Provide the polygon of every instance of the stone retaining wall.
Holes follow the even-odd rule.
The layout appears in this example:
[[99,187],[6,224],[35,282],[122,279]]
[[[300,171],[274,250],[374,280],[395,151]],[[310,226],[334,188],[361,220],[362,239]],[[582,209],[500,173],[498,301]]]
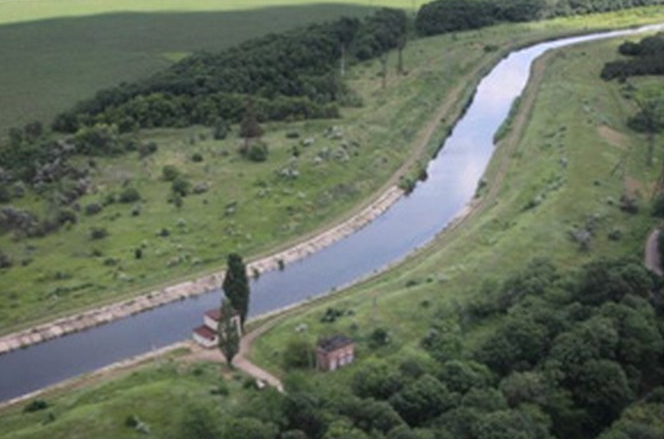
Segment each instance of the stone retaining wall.
[[[8,352],[72,333],[81,331],[177,301],[219,289],[224,277],[224,270],[216,273],[151,292],[147,294],[66,317],[21,331],[0,337],[0,355]],[[278,269],[282,263],[286,265],[306,257],[350,235],[368,224],[382,214],[404,194],[400,188],[393,186],[366,208],[344,222],[308,240],[283,251],[248,264],[249,275],[256,271],[262,273]]]

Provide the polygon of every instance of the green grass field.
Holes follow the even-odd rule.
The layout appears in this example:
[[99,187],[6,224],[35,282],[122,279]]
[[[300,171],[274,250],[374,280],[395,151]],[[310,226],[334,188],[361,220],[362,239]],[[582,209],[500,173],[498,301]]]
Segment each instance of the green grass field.
[[144,12],[148,13],[165,12],[181,12],[185,11],[206,12],[233,11],[287,6],[304,7],[315,5],[349,5],[373,8],[378,7],[389,7],[416,10],[426,1],[420,0],[196,0],[192,1],[174,0],[146,0],[136,1],[124,0],[109,2],[101,0],[60,0],[56,3],[48,0],[0,0],[0,24],[12,23],[66,17],[83,16],[121,12]]
[[[141,437],[145,434],[125,424],[127,417],[134,416],[148,426],[150,437],[175,438],[179,436],[179,430],[185,411],[183,407],[205,407],[213,412],[215,416],[224,417],[240,400],[252,397],[252,390],[242,390],[244,381],[242,375],[234,374],[214,363],[183,363],[173,356],[144,364],[129,372],[125,371],[117,373],[111,378],[82,387],[76,386],[46,400],[49,405],[47,409],[31,413],[24,413],[21,405],[5,411],[2,415],[3,438],[37,438],[47,436],[53,438],[83,438],[92,436],[102,438]],[[212,395],[220,390],[225,394]]]
[[[288,340],[302,336],[313,342],[322,335],[346,333],[358,340],[360,359],[422,356],[418,343],[426,333],[432,316],[445,310],[453,315],[457,306],[475,298],[484,282],[501,279],[536,257],[546,257],[563,269],[572,269],[598,257],[642,256],[646,237],[657,222],[650,214],[650,198],[664,158],[659,150],[654,167],[646,166],[646,140],[627,129],[626,118],[636,111],[633,102],[624,98],[624,86],[615,82],[607,83],[598,78],[604,61],[615,59],[620,39],[565,49],[547,57],[546,68],[523,135],[514,143],[504,142],[498,147],[486,176],[489,187],[499,179],[503,182],[498,191],[485,193],[486,198],[469,220],[448,233],[395,269],[313,306],[279,324],[255,343],[252,353],[256,362],[279,374],[283,374],[281,353]],[[379,327],[388,329],[392,340],[391,346],[372,351],[367,344],[371,331]],[[584,252],[570,237],[571,231],[591,224],[594,228],[589,250]],[[483,322],[483,326],[464,336],[468,351],[491,330],[491,322]],[[618,201],[624,193],[635,197],[640,207],[639,213],[632,215],[619,210]],[[346,311],[346,315],[332,324],[319,322],[328,307]],[[662,80],[658,78],[641,78],[629,81],[637,86]],[[353,374],[353,367],[334,376],[343,381]],[[534,208],[526,208],[538,195],[541,200]],[[608,235],[619,230],[620,238],[614,241]],[[304,334],[294,330],[304,325],[308,328]]]

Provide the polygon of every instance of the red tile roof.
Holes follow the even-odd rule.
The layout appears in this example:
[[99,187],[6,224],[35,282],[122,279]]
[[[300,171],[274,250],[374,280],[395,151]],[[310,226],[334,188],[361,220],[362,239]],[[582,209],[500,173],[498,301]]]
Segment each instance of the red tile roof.
[[206,312],[205,315],[213,320],[218,322],[220,320],[221,312],[220,314],[220,309],[214,309]]
[[208,327],[206,326],[201,326],[194,329],[194,332],[200,336],[208,340],[214,340],[216,336],[217,338],[217,333]]

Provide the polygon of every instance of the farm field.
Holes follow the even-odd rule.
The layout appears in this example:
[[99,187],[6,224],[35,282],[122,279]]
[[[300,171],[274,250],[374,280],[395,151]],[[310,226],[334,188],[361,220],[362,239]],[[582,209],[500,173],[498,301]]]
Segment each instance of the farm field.
[[[57,114],[68,109],[81,100],[89,98],[101,89],[146,77],[165,68],[188,54],[199,51],[217,51],[234,46],[248,39],[306,24],[337,18],[342,15],[361,16],[371,12],[371,8],[350,4],[333,5],[317,4],[295,6],[270,2],[262,8],[225,10],[229,2],[221,2],[216,11],[196,12],[193,6],[175,11],[139,12],[121,8],[106,14],[83,17],[54,16],[47,20],[10,24],[2,21],[11,15],[11,7],[24,7],[30,5],[30,11],[42,11],[54,2],[0,1],[0,46],[0,57],[3,61],[3,67],[0,71],[0,104],[3,108],[0,118],[0,139],[4,139],[9,128],[23,125],[38,119],[48,125]],[[57,3],[57,13],[63,13],[62,4],[71,4],[73,15],[90,15],[93,11],[81,6],[86,3],[65,1]],[[98,7],[94,13],[100,13],[111,5],[121,6],[114,2],[95,2],[87,2]],[[157,7],[162,2],[131,2],[135,8],[145,4]]]

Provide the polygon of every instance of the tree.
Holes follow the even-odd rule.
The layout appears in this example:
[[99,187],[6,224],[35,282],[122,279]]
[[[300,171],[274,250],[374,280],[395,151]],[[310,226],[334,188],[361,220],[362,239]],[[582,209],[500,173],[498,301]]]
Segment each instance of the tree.
[[650,167],[653,162],[655,134],[664,129],[664,94],[659,88],[648,87],[639,90],[634,98],[640,112],[629,120],[629,124],[632,129],[646,133],[648,141],[648,148],[647,163]]
[[449,391],[446,386],[431,375],[424,375],[394,395],[390,398],[389,402],[404,420],[411,426],[419,426],[431,420],[439,415],[443,412],[455,406],[456,402],[455,394]]
[[219,348],[226,359],[228,364],[232,366],[232,360],[239,351],[239,331],[233,318],[235,311],[228,300],[224,299],[222,302],[220,312],[220,319],[218,327]]
[[262,137],[263,131],[258,121],[253,99],[248,96],[246,103],[245,112],[240,125],[240,131],[241,137],[245,139],[245,152],[248,152],[248,147],[251,140]]
[[227,269],[224,280],[222,284],[222,288],[232,307],[240,314],[242,325],[244,324],[248,313],[249,297],[250,291],[248,278],[245,265],[240,255],[233,253],[228,255],[227,262]]

